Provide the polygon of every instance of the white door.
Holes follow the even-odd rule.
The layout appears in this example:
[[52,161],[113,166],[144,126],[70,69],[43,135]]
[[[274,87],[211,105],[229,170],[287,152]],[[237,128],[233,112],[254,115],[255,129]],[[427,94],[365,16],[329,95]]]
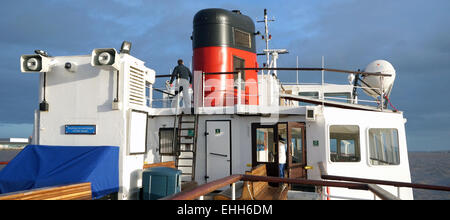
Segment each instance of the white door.
[[231,146],[230,121],[206,121],[206,130],[207,134],[206,139],[207,144],[206,148],[207,156],[207,183],[221,178],[226,177],[231,175],[231,156],[230,152]]

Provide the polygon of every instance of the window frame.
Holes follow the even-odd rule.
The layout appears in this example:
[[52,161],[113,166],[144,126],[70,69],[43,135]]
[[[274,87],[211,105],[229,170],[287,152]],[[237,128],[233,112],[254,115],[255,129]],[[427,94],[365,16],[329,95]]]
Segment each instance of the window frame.
[[[327,131],[326,135],[327,139],[327,147],[326,151],[327,153],[327,158],[330,163],[335,163],[342,164],[346,163],[351,164],[361,163],[363,158],[361,148],[362,150],[361,143],[362,145],[361,137],[362,139],[361,130],[361,126],[356,124],[329,124],[327,127]],[[331,130],[331,126],[356,126],[358,129],[358,138],[357,140],[355,139],[356,143],[357,142],[358,150],[355,145],[355,155],[358,156],[358,160],[354,161],[333,161],[331,155]]]
[[[324,91],[323,96],[326,101],[327,99],[333,101],[337,101],[347,103],[351,103],[351,93],[349,92],[325,92]],[[345,96],[345,98],[343,97],[338,97],[341,96]]]
[[[178,143],[173,144],[173,140],[178,141],[177,138],[172,137],[172,144],[171,142],[172,147],[171,152],[167,153],[167,152],[162,153],[161,148],[161,132],[164,131],[168,131],[173,132],[174,128],[173,127],[169,128],[165,127],[160,127],[158,133],[158,152],[160,156],[176,156],[177,151],[176,147]],[[178,129],[177,127],[175,132],[178,133]]]
[[[299,91],[297,94],[300,96],[310,97],[311,98],[320,99],[320,91]],[[317,106],[317,104],[313,104],[304,102],[298,101],[299,106]],[[310,94],[312,94],[313,93],[317,93],[317,96],[313,96],[309,95]],[[309,94],[307,95],[305,95],[307,93]]]
[[[368,166],[373,167],[387,167],[400,166],[401,164],[401,153],[400,141],[399,137],[400,137],[399,129],[394,127],[368,127],[366,131],[366,139],[367,149],[366,147],[367,153],[367,162]],[[392,129],[397,131],[397,137],[398,157],[398,164],[372,164],[371,161],[371,156],[370,141],[371,143],[370,136],[370,129]]]

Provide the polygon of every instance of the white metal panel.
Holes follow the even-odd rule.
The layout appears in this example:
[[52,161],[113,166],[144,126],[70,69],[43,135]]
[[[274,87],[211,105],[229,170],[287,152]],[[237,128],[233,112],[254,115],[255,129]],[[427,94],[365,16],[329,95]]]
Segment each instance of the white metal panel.
[[129,137],[129,153],[132,154],[141,153],[145,153],[146,147],[147,122],[147,113],[141,112],[131,111],[130,115],[130,119],[129,124],[130,122]]
[[207,176],[209,176],[208,181],[213,181],[230,175],[231,173],[230,167],[231,163],[231,156],[230,152],[231,144],[230,121],[206,121],[206,131],[208,134],[206,138],[207,147]]

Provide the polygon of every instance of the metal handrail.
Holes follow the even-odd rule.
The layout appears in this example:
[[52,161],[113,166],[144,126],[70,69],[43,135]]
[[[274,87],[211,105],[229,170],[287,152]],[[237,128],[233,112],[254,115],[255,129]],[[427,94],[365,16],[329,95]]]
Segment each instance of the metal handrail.
[[196,199],[216,190],[229,185],[234,184],[239,181],[243,181],[260,182],[260,181],[278,183],[304,184],[309,185],[325,186],[336,187],[340,187],[359,190],[371,190],[367,184],[351,183],[344,182],[326,181],[316,180],[298,179],[294,179],[274,177],[261,176],[247,175],[233,175],[207,183],[200,186],[191,190],[181,192],[174,195],[163,198],[161,200],[191,200]]
[[[322,179],[326,179],[341,180],[339,181],[310,180],[306,179],[295,179],[265,176],[245,175],[239,175],[233,175],[204,184],[196,188],[163,198],[163,200],[191,200],[204,197],[203,196],[216,190],[222,188],[231,184],[234,192],[234,184],[239,181],[263,182],[282,183],[298,184],[320,186],[346,188],[356,190],[368,190],[378,197],[384,200],[397,200],[400,198],[393,195],[375,184],[388,185],[400,187],[406,187],[435,190],[450,191],[450,187],[442,186],[437,186],[421,184],[416,184],[400,182],[367,179],[347,177],[328,175],[321,175]],[[349,182],[340,182],[342,181],[351,181]]]
[[330,175],[321,175],[321,178],[324,179],[331,180],[346,181],[363,183],[372,184],[388,185],[398,187],[405,187],[421,189],[433,190],[446,191],[450,191],[450,187],[444,186],[429,185],[423,184],[417,184],[404,182],[390,181],[381,180],[369,179],[359,178],[349,177]]
[[160,199],[162,200],[192,200],[214,191],[221,188],[234,183],[241,180],[243,176],[244,175],[233,175],[218,180],[207,183],[188,191],[181,192],[171,196]]
[[297,71],[295,70],[304,71],[319,71],[336,72],[340,73],[357,74],[365,75],[370,76],[385,76],[389,77],[393,75],[391,74],[384,74],[380,72],[369,72],[359,71],[345,70],[326,68],[295,68],[287,67],[289,68],[283,67],[276,67],[272,68],[262,67],[259,67],[255,68],[234,68],[237,70],[264,70],[271,70],[290,71]]

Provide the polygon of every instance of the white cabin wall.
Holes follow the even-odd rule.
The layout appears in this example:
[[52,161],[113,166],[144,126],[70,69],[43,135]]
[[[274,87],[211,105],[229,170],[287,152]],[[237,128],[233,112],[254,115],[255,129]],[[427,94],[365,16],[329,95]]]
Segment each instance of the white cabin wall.
[[[325,153],[327,144],[326,140],[325,125],[325,120],[321,111],[316,115],[316,121],[307,121],[305,126],[306,132],[306,138],[307,160],[307,165],[313,168],[307,171],[307,178],[317,180],[321,179],[321,176],[319,167],[319,163],[320,163],[326,160]],[[313,141],[319,141],[319,145],[315,147]],[[316,109],[321,109],[320,107]],[[326,163],[323,165],[326,166]]]
[[[39,139],[38,143],[42,145],[70,145],[77,146],[88,145],[92,146],[101,145],[120,146],[124,144],[123,136],[123,132],[125,124],[125,116],[124,112],[112,110],[111,107],[114,95],[113,90],[114,72],[90,66],[90,56],[78,56],[74,57],[56,57],[57,65],[53,67],[52,71],[47,73],[46,99],[49,104],[49,112],[39,112]],[[64,126],[69,124],[89,124],[96,125],[97,134],[93,135],[65,135]],[[78,64],[78,68],[77,72],[70,72],[64,69],[64,62],[71,61]],[[39,89],[42,91],[42,82]]]
[[[261,123],[261,116],[255,116],[221,115],[200,115],[199,120],[197,146],[197,152],[196,156],[197,160],[196,165],[196,175],[195,179],[199,185],[205,183],[206,167],[206,138],[205,134],[207,121],[231,121],[231,141],[232,145],[231,154],[231,174],[243,174],[247,171],[251,170],[252,160],[252,148],[251,125],[253,123]],[[147,147],[147,152],[145,158],[145,163],[155,163],[168,161],[172,161],[176,158],[169,156],[164,156],[162,161],[160,160],[159,149],[159,137],[158,133],[160,128],[164,127],[173,128],[173,121],[175,116],[156,116],[154,117],[150,117],[148,122]],[[304,115],[298,115],[296,116],[287,116],[278,118],[278,122],[304,122],[305,120]],[[310,126],[315,129],[319,129],[314,123]],[[312,170],[318,170],[318,166],[312,165],[315,168]],[[308,165],[310,165],[310,160],[308,153]],[[311,161],[320,160],[323,159],[312,159]],[[308,152],[310,151],[309,142],[308,145]],[[315,134],[315,130],[310,133]],[[307,127],[307,136],[309,131]],[[322,149],[321,147],[316,149]]]
[[[133,105],[127,102],[128,96],[128,78],[130,73],[126,64],[145,69],[146,79],[151,81],[155,71],[145,68],[143,62],[130,56],[121,56],[119,66],[119,102],[118,109],[113,109],[113,101],[116,97],[117,87],[117,71],[109,67],[91,66],[91,55],[54,57],[55,65],[47,75],[45,92],[46,100],[49,104],[49,111],[45,112],[37,110],[35,116],[35,127],[33,143],[44,145],[77,146],[119,146],[119,199],[138,199],[139,188],[141,187],[141,175],[144,159],[144,154],[130,154],[130,137],[131,109],[146,110],[146,106]],[[96,135],[71,135],[65,134],[65,125],[96,125]],[[76,71],[70,72],[63,67],[66,62],[70,62],[76,66]],[[43,100],[43,74],[41,73],[39,88],[40,97],[39,102]]]
[[[327,156],[326,163],[327,174],[332,175],[363,178],[385,180],[390,181],[411,182],[404,122],[403,114],[399,113],[390,113],[374,112],[353,110],[351,111],[343,109],[333,108],[325,108],[324,112],[326,131],[326,141],[327,145],[325,155]],[[360,144],[361,160],[358,162],[331,162],[330,158],[329,137],[329,125],[358,125],[360,132]],[[400,156],[400,165],[371,165],[369,159],[369,149],[368,128],[394,128],[398,129],[399,146]],[[352,195],[355,196],[368,199],[373,199],[373,194],[367,191],[357,190],[352,190]],[[412,190],[409,188],[400,188],[400,195],[402,199],[413,199]],[[340,188],[330,188],[331,195],[344,195],[348,194],[348,189]],[[379,185],[394,195],[397,195],[397,187]]]

